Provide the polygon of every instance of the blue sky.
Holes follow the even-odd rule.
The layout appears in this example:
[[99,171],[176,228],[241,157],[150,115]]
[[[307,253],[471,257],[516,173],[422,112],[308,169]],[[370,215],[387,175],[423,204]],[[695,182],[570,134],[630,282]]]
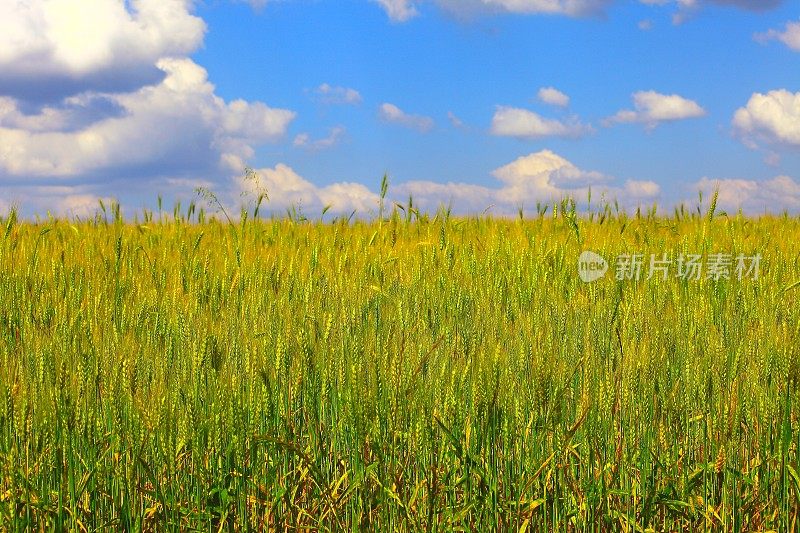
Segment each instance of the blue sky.
[[0,5],[0,210],[18,203],[26,213],[91,214],[100,199],[118,198],[127,212],[153,205],[159,192],[168,200],[192,198],[194,186],[209,186],[232,206],[254,187],[238,179],[246,165],[256,169],[276,211],[296,203],[312,215],[329,203],[335,211],[373,213],[381,174],[390,174],[392,199],[403,200],[410,194],[426,209],[451,201],[457,211],[476,212],[492,204],[499,214],[569,195],[583,201],[589,188],[630,208],[657,202],[666,208],[719,185],[723,208],[800,212],[800,4],[774,0],[426,0],[287,0],[260,2],[165,0],[36,0]]

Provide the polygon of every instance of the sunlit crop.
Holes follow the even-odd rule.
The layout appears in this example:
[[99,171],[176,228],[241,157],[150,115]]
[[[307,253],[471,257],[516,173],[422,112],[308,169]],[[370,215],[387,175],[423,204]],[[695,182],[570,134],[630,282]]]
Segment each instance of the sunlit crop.
[[[648,212],[625,215],[606,205],[580,217],[566,201],[525,218],[453,217],[445,210],[427,215],[396,205],[372,221],[327,217],[325,222],[294,216],[272,219],[211,217],[192,208],[125,222],[115,212],[88,220],[19,221],[12,212],[0,230],[0,530],[165,530],[566,531],[796,531],[800,490],[798,478],[800,339],[800,220],[786,216],[761,217],[680,210],[669,217]],[[675,277],[617,281],[612,274],[590,285],[577,278],[577,257],[587,248],[603,254],[759,254],[764,257],[759,278],[686,281]]]

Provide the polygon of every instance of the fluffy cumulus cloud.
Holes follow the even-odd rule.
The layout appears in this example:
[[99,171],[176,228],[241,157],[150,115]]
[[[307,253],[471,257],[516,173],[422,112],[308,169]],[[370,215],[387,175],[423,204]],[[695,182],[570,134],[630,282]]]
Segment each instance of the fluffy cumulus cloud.
[[702,117],[706,115],[706,111],[697,103],[676,94],[668,95],[658,93],[654,91],[643,91],[633,94],[634,109],[621,110],[613,116],[605,119],[604,125],[608,126],[618,123],[641,123],[650,129],[657,127],[660,123]]
[[590,187],[596,197],[604,196],[609,200],[616,198],[624,205],[632,207],[642,203],[650,203],[659,197],[660,187],[652,181],[629,180],[620,184],[613,178],[599,172],[583,170],[559,155],[547,150],[543,150],[520,158],[495,170],[493,175],[499,183],[493,188],[464,183],[440,183],[425,181],[415,181],[404,183],[392,188],[392,193],[400,197],[412,194],[416,204],[428,209],[434,209],[439,205],[450,204],[458,211],[479,212],[492,204],[498,214],[513,214],[519,206],[530,206],[540,202],[557,201],[567,196],[579,200],[587,197]]
[[297,208],[307,216],[318,214],[324,207],[330,206],[333,213],[344,213],[355,210],[364,215],[374,214],[378,208],[379,196],[360,183],[340,182],[321,187],[315,185],[295,172],[292,168],[284,164],[279,164],[272,168],[256,169],[258,181],[249,180],[242,183],[244,193],[257,193],[263,186],[269,193],[269,201],[266,208],[279,211],[291,207]]
[[800,52],[800,21],[796,22],[791,22],[787,23],[783,31],[772,29],[766,32],[756,34],[755,39],[762,43],[772,40],[778,40],[794,51]]
[[415,129],[423,133],[432,130],[435,124],[434,120],[427,116],[411,114],[405,112],[395,105],[390,103],[384,103],[379,108],[379,118],[385,122],[398,124],[408,128]]
[[7,96],[0,96],[0,127],[12,128],[37,132],[52,130],[65,131],[75,130],[100,118],[121,114],[122,110],[106,95],[95,93],[88,93],[67,98],[59,105],[55,106],[49,105],[42,107],[35,113],[25,113],[20,108],[21,103],[15,99]]
[[[226,102],[214,94],[214,86],[208,81],[206,71],[190,59],[161,59],[156,64],[166,75],[161,83],[128,93],[85,96],[89,103],[94,98],[102,98],[117,107],[121,112],[73,129],[69,127],[75,113],[70,110],[46,108],[36,115],[26,115],[20,112],[14,100],[7,97],[0,101],[0,176],[70,178],[105,170],[135,170],[142,176],[162,171],[164,167],[176,165],[191,171],[213,172],[228,165],[240,165],[253,154],[253,146],[281,137],[294,117],[291,111],[271,108],[262,103],[239,100]],[[80,107],[79,99],[71,104]]]
[[[622,182],[600,172],[583,170],[551,151],[543,150],[520,158],[495,170],[493,174],[497,181],[493,187],[466,183],[422,181],[409,181],[393,184],[389,191],[389,199],[403,202],[411,195],[416,205],[424,210],[434,210],[443,205],[451,205],[455,212],[476,214],[491,208],[491,213],[502,216],[514,216],[521,205],[529,211],[537,202],[553,202],[569,196],[579,201],[586,198],[591,187],[593,198],[617,199],[622,206],[633,210],[640,205],[650,205],[660,197],[659,185],[651,181],[629,180]],[[373,217],[378,211],[379,196],[361,183],[340,182],[319,186],[299,174],[287,164],[279,164],[274,167],[256,169],[257,180],[234,180],[230,191],[220,198],[233,209],[237,201],[246,203],[265,189],[269,192],[269,201],[262,206],[262,212],[273,212],[279,215],[291,207],[308,217],[316,217],[329,205],[331,214],[348,214],[354,210],[361,217]],[[97,212],[100,198],[108,204],[112,199],[92,184],[28,187],[25,192],[26,203],[39,213],[49,210],[58,215],[88,217]],[[198,186],[209,187],[209,182],[180,179],[158,180],[159,185],[171,187],[172,191],[190,190]],[[12,197],[0,205],[0,212],[17,201]]]
[[659,185],[649,181],[628,181],[620,187],[613,185],[614,179],[597,171],[588,171],[581,169],[562,157],[550,151],[542,151],[521,158],[494,171],[494,176],[504,185],[498,192],[498,199],[509,203],[519,203],[532,200],[553,200],[564,196],[583,197],[587,195],[589,187],[593,187],[599,192],[614,196],[621,196],[620,200],[631,202],[654,199],[659,193]]
[[746,105],[735,112],[733,120],[734,129],[742,141],[749,146],[755,148],[760,143],[782,146],[800,150],[800,92],[794,93],[782,89],[770,91],[766,94],[758,93],[753,94]]
[[[226,101],[217,96],[205,70],[187,57],[202,44],[207,25],[192,13],[193,0],[14,0],[0,3],[0,178],[7,200],[37,212],[84,215],[97,208],[97,201],[113,194],[129,197],[157,191],[177,197],[197,186],[219,186],[219,178],[240,173],[259,145],[283,138],[296,113],[289,110],[272,108],[262,102]],[[331,87],[329,97],[353,100],[354,94]]]
[[20,1],[12,0],[0,2],[0,82],[0,94],[40,101],[53,101],[88,90],[130,90],[143,84],[156,82],[162,74],[155,66],[161,57],[183,56],[197,49],[202,42],[206,27],[203,21],[191,13],[192,0],[80,0],[38,0]]
[[534,112],[524,109],[502,106],[498,106],[493,117],[491,131],[492,135],[532,139],[551,137],[577,138],[592,132],[592,127],[581,123],[576,117],[572,117],[566,121],[545,118]]
[[569,96],[562,92],[552,87],[544,87],[539,89],[537,96],[539,100],[547,104],[559,107],[567,107],[570,102]]
[[741,208],[746,214],[756,215],[766,213],[777,213],[783,210],[794,212],[800,212],[800,183],[788,176],[782,175],[763,181],[758,181],[746,179],[717,179],[703,178],[694,184],[694,189],[703,191],[708,198],[715,190],[719,190],[718,206],[732,214]]
[[[443,205],[451,205],[455,212],[479,214],[491,206],[495,215],[514,215],[520,206],[530,207],[539,202],[550,202],[569,197],[579,200],[586,198],[590,187],[595,198],[618,199],[621,205],[631,208],[644,204],[649,205],[660,196],[660,187],[652,181],[630,180],[620,183],[615,179],[599,172],[584,170],[551,151],[544,150],[520,158],[493,171],[496,183],[493,187],[464,183],[415,180],[391,184],[388,198],[403,202],[411,195],[416,206],[424,210],[432,211]],[[255,194],[264,186],[269,192],[269,202],[265,209],[280,212],[295,205],[305,216],[317,216],[325,206],[330,206],[333,213],[349,213],[354,210],[363,216],[375,216],[379,203],[378,195],[361,184],[341,182],[323,186],[317,186],[284,163],[271,168],[257,169],[258,181],[242,181],[242,192]]]

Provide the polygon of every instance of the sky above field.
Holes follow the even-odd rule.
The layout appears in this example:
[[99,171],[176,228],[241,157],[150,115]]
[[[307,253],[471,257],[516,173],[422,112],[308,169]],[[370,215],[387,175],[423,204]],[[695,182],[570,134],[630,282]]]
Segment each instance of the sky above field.
[[[26,214],[91,215],[100,200],[118,199],[128,215],[155,204],[159,193],[169,208],[176,199],[188,204],[198,186],[210,188],[233,210],[264,187],[270,196],[267,208],[281,212],[293,204],[308,217],[317,217],[326,205],[334,212],[375,214],[383,173],[390,175],[389,199],[433,210],[449,203],[456,212],[536,213],[536,204],[570,196],[585,207],[591,188],[593,204],[614,199],[627,208],[697,204],[698,190],[720,189],[720,205],[727,210],[800,212],[800,2],[793,0],[308,0],[227,1],[221,0],[3,0],[0,4],[0,212],[18,204]],[[239,179],[247,166],[256,170],[260,182]]]

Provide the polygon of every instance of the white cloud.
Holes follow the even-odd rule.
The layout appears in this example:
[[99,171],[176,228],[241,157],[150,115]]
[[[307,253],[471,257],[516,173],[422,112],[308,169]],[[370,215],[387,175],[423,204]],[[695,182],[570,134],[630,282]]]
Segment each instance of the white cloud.
[[596,172],[589,172],[581,170],[565,159],[550,151],[545,150],[519,158],[513,162],[494,171],[493,175],[504,184],[503,195],[512,196],[516,199],[521,199],[528,195],[553,198],[562,195],[564,192],[610,181],[608,177]]
[[328,136],[322,139],[312,140],[308,133],[302,133],[297,135],[292,143],[296,147],[302,147],[313,151],[317,151],[329,148],[334,146],[343,138],[346,133],[346,129],[342,126],[337,126],[330,129]]
[[447,116],[452,126],[457,129],[465,129],[466,126],[462,119],[450,111]]
[[752,11],[766,11],[775,8],[782,4],[786,0],[640,0],[640,3],[650,5],[675,5],[677,9],[672,18],[674,24],[682,24],[688,20],[702,7],[709,5],[730,6]]
[[704,3],[708,3],[720,5],[724,5],[736,7],[752,11],[766,11],[775,8],[782,4],[786,0],[705,0]]
[[[491,205],[493,214],[513,215],[521,204],[529,209],[539,201],[550,202],[569,196],[580,202],[587,197],[590,186],[595,198],[618,199],[624,207],[634,208],[638,205],[652,203],[660,194],[659,186],[651,181],[629,180],[618,185],[615,179],[599,172],[583,170],[552,152],[544,150],[518,159],[494,171],[496,186],[486,186],[464,183],[441,183],[421,180],[393,183],[388,197],[403,202],[412,194],[415,205],[424,210],[434,210],[441,205],[451,204],[456,212],[479,213]],[[218,183],[215,189],[222,200],[236,213],[234,205],[244,194],[252,197],[266,188],[270,198],[262,207],[262,211],[283,214],[285,209],[294,206],[307,216],[316,217],[325,206],[331,205],[332,213],[349,213],[354,210],[364,217],[376,215],[379,196],[360,183],[338,182],[323,186],[316,185],[284,163],[272,167],[257,169],[258,182],[233,178],[222,190]],[[97,212],[99,197],[109,204],[108,188],[98,184],[21,187],[19,195],[7,195],[8,200],[39,213],[47,209],[58,215],[87,217]],[[172,195],[164,194],[168,198],[175,198],[177,194],[194,196],[191,191],[198,186],[215,188],[214,183],[180,178],[165,179],[159,178],[153,182],[163,193],[165,186]]]
[[40,131],[63,131],[71,129],[84,122],[87,114],[91,115],[91,110],[96,102],[104,100],[100,95],[87,95],[80,98],[76,97],[70,97],[60,106],[45,106],[34,114],[26,114],[21,111],[17,99],[0,95],[0,127],[8,127],[35,132]]
[[386,122],[399,124],[409,128],[415,129],[423,133],[432,130],[435,124],[432,118],[426,116],[409,114],[405,112],[392,103],[383,103],[379,109],[379,117]]
[[101,199],[106,205],[110,204],[112,199],[109,197],[102,198],[91,194],[70,194],[62,198],[57,204],[56,209],[59,213],[71,218],[75,217],[84,218],[90,217],[100,210],[99,203]]
[[[470,16],[481,13],[506,13],[531,15],[538,14],[563,15],[577,17],[602,13],[605,7],[611,4],[614,0],[429,0],[443,9],[458,17]],[[382,6],[392,21],[399,22],[405,22],[419,15],[417,5],[427,0],[371,0]]]
[[734,115],[733,122],[734,129],[744,143],[751,147],[756,147],[758,142],[764,142],[768,144],[786,145],[796,148],[800,148],[800,92],[792,93],[784,89],[770,91],[768,94],[754,93],[749,100],[746,106],[737,110]]
[[[643,203],[651,204],[660,194],[659,186],[653,182],[630,180],[615,186],[616,179],[598,172],[583,170],[553,152],[544,150],[518,159],[494,171],[496,186],[485,186],[466,183],[443,183],[419,180],[391,184],[388,197],[403,202],[411,195],[416,205],[423,210],[431,211],[442,205],[450,204],[456,212],[480,213],[492,204],[494,214],[513,215],[521,204],[529,208],[539,201],[546,202],[557,201],[569,195],[579,201],[586,198],[590,187],[595,198],[605,197],[609,200],[617,198],[623,206],[634,207]],[[270,199],[265,208],[279,213],[287,207],[296,206],[307,216],[316,216],[324,206],[331,205],[333,212],[348,213],[353,210],[367,217],[376,214],[379,201],[379,196],[361,184],[341,182],[323,186],[316,186],[285,164],[279,164],[273,168],[258,169],[260,184],[249,181],[239,184],[244,192],[256,193],[259,185],[268,189]]]
[[675,0],[679,8],[672,18],[673,24],[680,25],[688,20],[699,10],[700,6],[699,0]]
[[202,42],[206,27],[203,20],[191,14],[192,0],[80,0],[41,0],[7,1],[0,2],[0,72],[4,73],[0,81],[0,93],[35,101],[54,100],[89,90],[129,90],[157,81],[158,72],[154,67],[156,61],[165,56],[183,56],[196,50]]
[[354,105],[362,102],[362,96],[356,89],[335,86],[331,86],[325,82],[314,91],[321,102],[328,104],[349,104]]
[[622,110],[613,116],[605,119],[604,125],[608,126],[618,123],[642,123],[651,130],[659,124],[664,122],[703,117],[707,113],[699,104],[676,94],[668,95],[661,94],[654,91],[641,91],[633,94],[634,110]]
[[160,192],[181,194],[198,183],[212,185],[218,176],[241,171],[258,145],[282,138],[295,115],[292,111],[271,108],[260,102],[226,101],[216,95],[205,70],[186,57],[201,46],[206,28],[204,21],[192,14],[193,0],[17,0],[0,2],[0,179],[8,196],[17,196],[20,205],[62,214],[87,213],[110,192],[132,196]]
[[607,5],[611,4],[613,0],[435,0],[441,7],[457,15],[473,14],[483,12],[526,14],[540,14],[563,15],[577,17],[601,13]]
[[547,137],[557,137],[576,138],[592,132],[591,126],[580,123],[578,119],[574,117],[565,122],[553,119],[546,119],[534,112],[518,108],[498,106],[492,119],[491,134],[498,136],[506,136],[531,139]]
[[562,107],[568,107],[571,98],[564,93],[552,87],[544,87],[539,89],[537,96],[539,100],[547,104]]
[[772,29],[764,33],[758,33],[753,37],[759,42],[764,43],[771,40],[778,40],[793,50],[800,52],[800,22],[787,22],[784,32]]
[[[269,194],[269,200],[265,208],[276,210],[281,210],[293,206],[300,208],[307,216],[314,214],[330,204],[332,211],[340,213],[355,210],[362,214],[374,213],[378,208],[379,196],[360,183],[339,182],[323,187],[318,187],[298,174],[290,167],[284,164],[279,164],[272,168],[264,168],[256,170],[260,180],[260,185],[266,188]],[[242,184],[244,191],[257,192],[254,182],[246,182]]]
[[64,123],[68,121],[67,113],[45,108],[39,115],[27,116],[21,113],[12,99],[6,98],[0,101],[0,174],[24,177],[76,177],[112,168],[117,172],[134,169],[139,176],[146,176],[172,168],[213,173],[227,164],[239,164],[253,155],[253,146],[282,137],[295,115],[292,111],[269,108],[264,103],[239,100],[227,103],[216,95],[204,69],[188,59],[161,59],[156,65],[167,75],[159,85],[145,87],[130,93],[102,95],[123,111],[119,114],[99,120],[73,131],[64,131]]
[[441,183],[426,181],[414,181],[401,184],[391,189],[391,193],[402,198],[412,194],[415,203],[426,209],[434,209],[439,205],[451,203],[455,210],[479,212],[490,205],[494,205],[498,214],[513,214],[520,205],[531,206],[539,202],[557,201],[569,195],[579,201],[587,197],[590,186],[596,198],[604,195],[608,199],[618,198],[622,205],[633,207],[643,202],[651,203],[660,195],[660,187],[652,181],[630,180],[621,185],[614,185],[615,179],[598,172],[582,170],[564,158],[548,150],[544,150],[520,158],[509,164],[494,170],[493,175],[499,182],[498,187],[487,187],[464,183]]
[[647,180],[627,180],[622,190],[623,194],[623,201],[628,201],[631,199],[654,200],[660,193],[660,186],[655,182]]
[[722,179],[716,180],[705,177],[694,184],[695,190],[702,190],[708,198],[714,191],[719,188],[718,206],[731,214],[741,208],[746,214],[776,213],[786,210],[794,212],[800,211],[800,183],[784,175],[763,181],[743,179]]
[[413,0],[371,0],[381,5],[391,20],[397,22],[404,22],[418,15],[418,11]]
[[[109,193],[148,202],[157,191],[174,198],[184,196],[198,185],[220,189],[219,177],[241,172],[257,146],[283,138],[296,113],[268,107],[265,103],[240,100],[226,101],[216,95],[204,69],[186,57],[201,46],[207,25],[191,13],[195,0],[0,0],[0,178],[5,196],[29,211],[87,215],[95,211],[99,197],[108,199]],[[346,90],[341,97],[353,100],[353,94]]]
[[538,13],[553,14],[562,14],[576,16],[597,12],[610,2],[605,0],[482,0],[483,4],[492,7],[497,7],[512,13],[534,14]]
[[311,139],[310,134],[306,133],[302,133],[295,136],[293,143],[294,146],[299,147],[306,146],[310,143]]
[[413,197],[414,205],[425,211],[433,211],[442,205],[450,205],[454,211],[462,213],[480,213],[489,206],[496,203],[495,199],[496,189],[478,185],[458,182],[443,183],[421,180],[414,180],[390,186],[389,196],[404,204],[409,197]]
[[103,201],[108,208],[113,199],[108,195],[96,194],[91,186],[81,185],[60,185],[58,186],[38,186],[26,187],[22,190],[16,189],[9,189],[7,193],[11,201],[6,205],[16,205],[21,208],[23,213],[34,213],[40,215],[48,212],[55,216],[63,216],[69,218],[77,217],[84,218],[91,216],[100,209],[99,200]]
[[[486,13],[504,13],[530,15],[542,14],[549,15],[563,15],[573,17],[580,17],[602,14],[615,0],[371,0],[382,5],[392,21],[403,22],[411,19],[419,14],[416,5],[429,1],[459,18],[467,18]],[[686,20],[703,5],[726,5],[754,11],[765,11],[776,7],[784,2],[784,0],[640,0],[642,4],[657,5],[673,4],[678,8],[672,19],[676,25]],[[649,29],[649,24],[645,23],[643,29]]]

